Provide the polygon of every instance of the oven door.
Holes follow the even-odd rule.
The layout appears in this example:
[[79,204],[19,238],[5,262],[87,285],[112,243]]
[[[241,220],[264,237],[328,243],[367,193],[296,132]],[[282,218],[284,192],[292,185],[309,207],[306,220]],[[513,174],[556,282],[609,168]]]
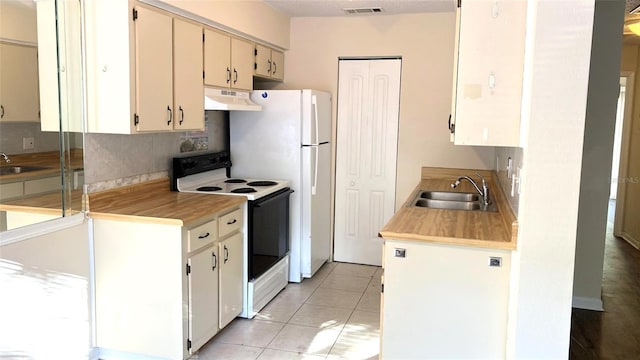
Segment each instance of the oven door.
[[289,218],[289,198],[293,190],[286,188],[256,200],[248,202],[248,226],[249,264],[249,281],[257,278],[286,255],[288,254],[290,241]]

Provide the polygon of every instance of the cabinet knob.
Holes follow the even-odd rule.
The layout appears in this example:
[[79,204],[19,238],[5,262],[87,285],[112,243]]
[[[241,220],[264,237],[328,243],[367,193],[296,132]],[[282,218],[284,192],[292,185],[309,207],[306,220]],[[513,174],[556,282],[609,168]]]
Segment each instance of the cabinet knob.
[[355,186],[355,182],[353,181],[351,181],[350,184],[351,187],[354,187]]
[[495,88],[496,84],[496,78],[494,74],[492,72],[489,76],[488,81],[488,85],[489,89],[493,90]]

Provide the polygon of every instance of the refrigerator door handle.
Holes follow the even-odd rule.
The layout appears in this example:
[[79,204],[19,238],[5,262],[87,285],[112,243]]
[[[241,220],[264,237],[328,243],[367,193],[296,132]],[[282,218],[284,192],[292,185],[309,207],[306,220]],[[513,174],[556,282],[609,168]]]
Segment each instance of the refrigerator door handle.
[[318,96],[314,95],[311,97],[311,101],[314,109],[315,121],[315,141],[313,145],[319,145],[319,136],[318,129],[319,131],[318,118],[318,112],[317,97]]
[[311,191],[312,196],[315,196],[317,191],[318,173],[319,152],[319,148],[318,147],[314,147],[315,153],[314,174],[314,179]]

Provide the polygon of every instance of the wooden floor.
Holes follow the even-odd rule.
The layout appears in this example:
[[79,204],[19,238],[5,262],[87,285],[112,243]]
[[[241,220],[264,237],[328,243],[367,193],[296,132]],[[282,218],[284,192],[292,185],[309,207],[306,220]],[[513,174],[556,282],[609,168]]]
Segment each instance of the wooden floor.
[[612,236],[611,224],[609,224],[606,241],[602,296],[605,312],[600,312],[577,309],[573,309],[572,315],[570,353],[570,359],[580,360],[587,359],[640,359],[640,252],[625,241]]

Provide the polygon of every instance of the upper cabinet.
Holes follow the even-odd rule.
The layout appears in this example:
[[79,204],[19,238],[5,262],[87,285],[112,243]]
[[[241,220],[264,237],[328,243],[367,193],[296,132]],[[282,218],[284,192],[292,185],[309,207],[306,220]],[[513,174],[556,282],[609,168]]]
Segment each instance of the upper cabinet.
[[38,78],[37,47],[31,45],[27,45],[5,42],[0,42],[0,121],[23,122],[40,122],[39,115]]
[[208,29],[204,29],[204,85],[226,88],[245,90],[253,90],[253,44],[245,40],[239,39],[226,34]]
[[258,44],[255,45],[255,56],[254,75],[262,77],[282,81],[284,78],[284,53]]
[[83,119],[83,98],[81,39],[81,7],[79,2],[43,0],[36,2],[37,12],[38,64],[40,88],[41,131],[59,131],[82,132],[84,128]]
[[202,29],[199,25],[177,18],[166,12],[132,2],[102,0],[87,3],[85,10],[86,22],[88,132],[132,134],[143,132],[157,132],[177,130],[195,130],[204,128],[202,66]]
[[526,13],[527,1],[482,1],[466,0],[458,1],[455,51],[454,82],[453,100],[450,127],[454,144],[462,145],[520,146],[520,126],[525,48]]

